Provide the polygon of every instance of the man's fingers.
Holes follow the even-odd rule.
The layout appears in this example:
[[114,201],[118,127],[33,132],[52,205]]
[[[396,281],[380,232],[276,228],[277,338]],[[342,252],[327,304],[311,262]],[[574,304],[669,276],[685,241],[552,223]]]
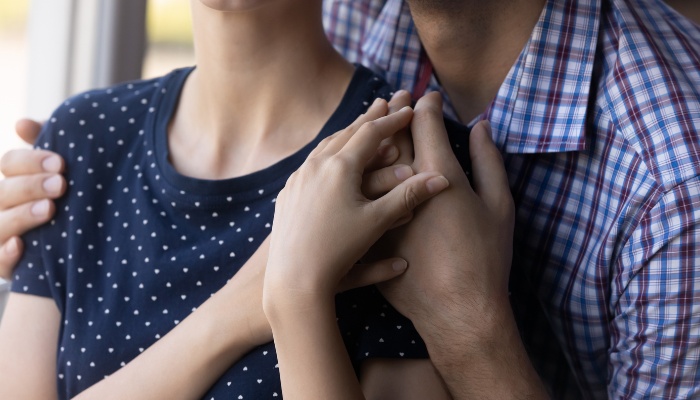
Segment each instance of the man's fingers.
[[[374,171],[394,164],[401,159],[400,163],[407,164],[411,164],[413,160],[413,152],[412,145],[410,141],[410,133],[407,128],[404,132],[400,132],[382,141],[376,155],[367,163],[366,171]],[[390,114],[396,113],[403,108],[411,105],[411,98],[409,93],[404,90],[399,90],[393,96],[388,104]]]
[[473,173],[472,176],[473,185],[477,194],[488,207],[493,207],[505,213],[512,213],[513,207],[513,201],[509,186],[509,183],[502,156],[492,141],[490,124],[486,121],[481,121],[472,129],[470,137],[470,154]]
[[13,177],[0,180],[0,210],[4,210],[25,203],[46,198],[54,199],[59,197],[65,192],[66,186],[65,179],[59,174],[39,173],[37,174]]
[[370,263],[372,264],[357,264],[351,270],[342,280],[337,292],[342,292],[356,288],[363,287],[387,281],[396,277],[404,273],[407,267],[407,262],[399,258],[393,258]]
[[337,154],[345,154],[348,158],[356,161],[364,167],[375,154],[381,142],[406,127],[410,123],[413,113],[411,107],[405,107],[397,112],[366,123],[350,138],[347,143]]
[[13,237],[0,246],[0,278],[7,280],[11,280],[13,270],[20,258],[23,250],[23,245],[21,240],[17,237]]
[[413,212],[420,204],[444,190],[449,186],[448,180],[443,176],[436,172],[425,172],[413,176],[402,183],[384,196],[370,203],[375,214],[375,219],[382,222],[386,228],[392,226],[398,221],[407,215]]
[[12,150],[4,154],[0,160],[0,172],[7,177],[13,176],[34,174],[46,172],[53,173],[61,173],[64,168],[64,161],[59,155],[45,150],[19,149]]
[[389,114],[392,114],[402,109],[403,108],[411,105],[411,97],[409,92],[405,90],[396,91],[388,103],[389,107]]
[[381,144],[376,153],[370,160],[367,164],[365,171],[368,172],[375,171],[389,166],[395,163],[399,157],[400,154],[397,146],[385,139]]
[[435,163],[443,160],[446,155],[453,156],[453,151],[446,131],[442,109],[442,100],[439,93],[431,93],[419,99],[414,109],[414,116],[411,125],[413,144],[415,151],[415,160],[418,165],[425,165],[429,168],[433,167]]
[[39,122],[33,120],[27,119],[22,119],[17,121],[15,126],[16,132],[20,138],[30,145],[34,144],[40,133],[42,126]]
[[407,179],[414,175],[412,168],[407,165],[395,165],[368,173],[363,176],[362,187],[362,191],[365,196],[370,199],[375,199],[385,194]]
[[15,236],[19,236],[33,228],[47,222],[55,212],[55,206],[52,201],[46,199],[24,204],[0,212],[0,243],[3,243]]

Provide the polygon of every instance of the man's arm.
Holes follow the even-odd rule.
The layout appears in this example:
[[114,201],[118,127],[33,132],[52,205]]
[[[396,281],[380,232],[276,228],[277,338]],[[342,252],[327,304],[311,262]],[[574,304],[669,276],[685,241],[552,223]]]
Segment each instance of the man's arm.
[[[19,236],[31,229],[49,221],[54,211],[53,200],[61,196],[66,188],[65,179],[59,174],[63,171],[64,163],[60,156],[47,151],[37,151],[26,149],[19,149],[6,153],[0,162],[0,173],[6,177],[0,183],[0,278],[8,279],[23,250],[23,244]],[[42,125],[30,120],[20,120],[16,126],[17,134],[28,143],[32,144],[39,134]]]
[[444,127],[440,97],[434,94],[422,98],[416,106],[412,129],[415,152],[414,171],[442,170],[452,185],[446,191],[423,206],[416,214],[410,225],[389,234],[389,243],[381,243],[380,258],[392,255],[407,258],[410,267],[403,276],[380,286],[384,295],[397,309],[411,320],[426,343],[431,358],[454,398],[546,398],[547,394],[524,349],[508,300],[508,282],[512,253],[512,239],[514,219],[514,206],[501,156],[491,141],[488,126],[481,123],[473,129],[470,139],[470,150],[473,173],[473,190],[452,151]]

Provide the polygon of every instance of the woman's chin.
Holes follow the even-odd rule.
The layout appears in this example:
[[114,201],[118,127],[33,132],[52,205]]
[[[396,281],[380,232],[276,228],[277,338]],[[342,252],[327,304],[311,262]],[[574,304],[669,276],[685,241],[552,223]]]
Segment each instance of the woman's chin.
[[272,1],[273,0],[197,0],[205,6],[214,10],[225,12],[248,11],[258,8]]

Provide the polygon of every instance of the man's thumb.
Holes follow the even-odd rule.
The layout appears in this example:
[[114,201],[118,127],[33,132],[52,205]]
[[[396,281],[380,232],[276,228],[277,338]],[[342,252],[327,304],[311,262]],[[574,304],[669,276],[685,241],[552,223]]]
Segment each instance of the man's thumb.
[[34,145],[34,144],[40,133],[42,126],[39,122],[33,120],[27,119],[22,119],[17,122],[15,126],[16,132],[21,139],[30,145]]
[[497,207],[512,208],[512,196],[510,191],[508,178],[503,159],[499,151],[491,139],[491,128],[488,121],[480,121],[472,130],[470,137],[470,152],[472,168],[473,172],[472,177],[472,182],[478,196],[490,207]]
[[442,100],[439,93],[430,93],[419,100],[414,108],[414,115],[412,120],[411,129],[414,146],[416,164],[420,166],[425,166],[429,169],[434,168],[436,162],[438,162],[448,155],[453,157],[452,148],[447,134],[442,111]]

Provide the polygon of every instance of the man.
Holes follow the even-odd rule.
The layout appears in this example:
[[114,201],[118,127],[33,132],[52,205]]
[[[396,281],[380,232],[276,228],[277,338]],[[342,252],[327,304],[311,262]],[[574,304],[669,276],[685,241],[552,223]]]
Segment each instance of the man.
[[[390,301],[413,321],[428,346],[432,360],[455,398],[510,398],[547,396],[543,384],[552,397],[627,397],[688,398],[700,395],[700,308],[700,191],[699,100],[696,88],[700,86],[700,30],[659,2],[638,0],[497,0],[486,2],[474,0],[336,1],[326,3],[326,21],[330,36],[348,58],[386,72],[387,80],[420,96],[424,90],[439,90],[446,101],[444,111],[467,123],[483,117],[491,122],[494,141],[502,152],[515,202],[515,244],[509,298],[505,286],[510,258],[499,241],[508,240],[508,201],[480,179],[479,166],[494,168],[492,148],[485,144],[473,150],[477,198],[457,190],[426,205],[403,235],[405,244],[418,237],[430,247],[430,255],[398,244],[395,251],[409,255],[412,265],[404,276],[382,290]],[[434,106],[419,116],[425,129],[441,129],[439,111]],[[45,156],[33,155],[41,159],[33,163],[8,163],[21,174],[35,172]]]

